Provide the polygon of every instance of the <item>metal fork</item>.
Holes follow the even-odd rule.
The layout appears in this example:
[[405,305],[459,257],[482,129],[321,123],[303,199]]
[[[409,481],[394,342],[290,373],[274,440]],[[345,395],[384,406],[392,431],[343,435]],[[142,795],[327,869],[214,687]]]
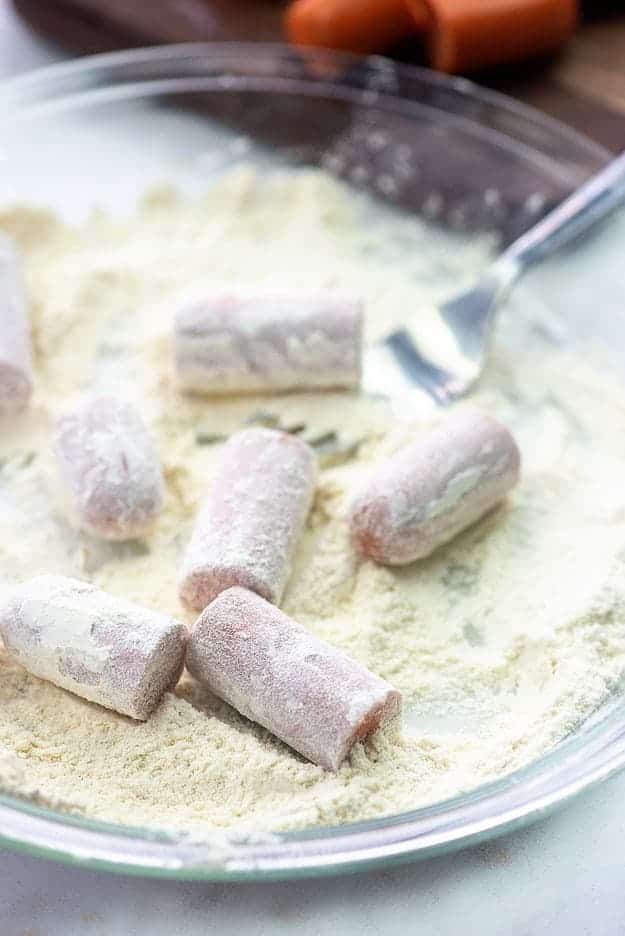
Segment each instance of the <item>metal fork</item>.
[[417,321],[414,332],[406,327],[396,330],[368,349],[365,355],[363,385],[367,392],[403,399],[410,390],[423,390],[439,405],[447,405],[468,392],[483,372],[489,351],[496,313],[502,300],[525,270],[576,239],[625,201],[625,152],[588,181],[503,252],[473,288],[455,297],[433,311],[428,327],[419,335]]

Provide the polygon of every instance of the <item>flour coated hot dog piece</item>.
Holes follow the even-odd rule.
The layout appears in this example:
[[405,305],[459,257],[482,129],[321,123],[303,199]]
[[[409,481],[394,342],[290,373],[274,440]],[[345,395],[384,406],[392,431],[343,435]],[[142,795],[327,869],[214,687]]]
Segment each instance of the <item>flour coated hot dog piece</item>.
[[89,533],[107,540],[128,540],[143,536],[153,527],[163,507],[165,487],[159,456],[140,415],[130,403],[113,396],[95,396],[81,402],[76,408],[62,416],[57,425],[55,444],[55,454],[78,524]]
[[194,626],[188,647],[187,666],[192,675],[245,716],[266,728],[309,760],[329,770],[336,771],[356,742],[362,740],[398,714],[401,709],[401,695],[391,685],[310,632],[261,597],[242,588],[235,587],[221,593],[204,611]]
[[174,359],[177,382],[185,391],[216,395],[300,390],[353,389],[360,383],[363,319],[361,302],[350,295],[333,291],[241,290],[221,291],[187,304],[177,312],[174,329]]
[[396,454],[376,469],[368,484],[352,504],[349,517],[352,542],[358,552],[383,564],[404,565],[428,555],[490,511],[518,482],[520,467],[520,453],[512,434],[497,421],[473,407],[466,406],[446,416],[438,427]]
[[10,416],[24,410],[30,399],[33,390],[30,326],[26,302],[20,258],[15,248],[7,238],[0,236],[0,416]]
[[86,699],[138,720],[146,720],[165,692],[175,686],[183,668],[187,631],[184,625],[164,615],[145,609],[102,591],[90,584],[62,576],[44,575],[25,582],[10,591],[0,602],[0,635],[9,654],[29,672]]
[[317,475],[316,454],[305,442],[285,432],[264,428],[249,428],[234,434],[225,445],[218,468],[198,517],[184,560],[180,580],[180,598],[187,607],[201,612],[222,590],[238,585],[256,592],[271,602],[279,603],[290,575],[293,557],[312,503]]

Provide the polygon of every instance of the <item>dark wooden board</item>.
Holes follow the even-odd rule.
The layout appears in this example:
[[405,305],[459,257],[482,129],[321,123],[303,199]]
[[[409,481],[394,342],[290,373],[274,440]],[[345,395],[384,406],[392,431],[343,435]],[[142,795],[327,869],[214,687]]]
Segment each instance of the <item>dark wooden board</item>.
[[[146,4],[118,0],[14,0],[15,6],[34,28],[76,53],[89,53],[156,43],[198,40],[240,40],[274,41],[282,38],[281,21],[285,3],[281,0],[154,0]],[[593,0],[586,7],[586,21],[577,36],[561,54],[551,59],[483,75],[471,76],[483,84],[503,91],[531,104],[579,129],[614,151],[625,150],[625,14],[622,3]],[[418,43],[406,43],[393,53],[402,60],[417,62],[422,61]]]

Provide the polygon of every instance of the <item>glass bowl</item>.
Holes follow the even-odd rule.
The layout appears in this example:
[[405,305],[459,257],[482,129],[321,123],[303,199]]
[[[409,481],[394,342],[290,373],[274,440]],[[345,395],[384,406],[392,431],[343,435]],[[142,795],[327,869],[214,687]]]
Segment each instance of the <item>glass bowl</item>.
[[[277,46],[192,44],[100,56],[38,71],[0,86],[0,204],[21,200],[49,206],[71,220],[85,215],[95,204],[116,212],[127,212],[149,184],[166,179],[192,193],[204,190],[208,178],[242,157],[260,164],[319,165],[407,212],[421,212],[444,225],[467,231],[496,230],[503,243],[514,238],[608,160],[608,153],[574,131],[504,97],[460,79],[444,77],[379,58],[361,58],[311,50],[300,52]],[[89,866],[132,873],[205,880],[270,879],[354,871],[382,863],[405,861],[487,838],[535,818],[625,765],[625,705],[617,694],[566,740],[526,768],[452,800],[379,820],[309,831],[243,838],[219,834],[197,841],[190,835],[123,827],[71,817],[7,796],[0,796],[0,843],[32,853]],[[602,337],[596,320],[591,329],[593,337]],[[589,324],[579,315],[581,337]],[[625,350],[625,329],[621,327],[620,349]],[[610,336],[615,345],[613,312]]]

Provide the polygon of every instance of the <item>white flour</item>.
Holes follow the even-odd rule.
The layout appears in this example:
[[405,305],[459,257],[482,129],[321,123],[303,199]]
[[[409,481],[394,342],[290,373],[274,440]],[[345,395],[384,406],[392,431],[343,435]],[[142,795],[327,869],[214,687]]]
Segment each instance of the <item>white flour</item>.
[[[175,295],[213,282],[316,286],[326,284],[355,289],[366,298],[370,337],[475,277],[490,255],[488,241],[456,239],[413,221],[377,215],[323,175],[309,172],[259,181],[252,173],[239,172],[225,178],[201,203],[185,204],[166,189],[150,197],[132,222],[117,225],[97,215],[78,231],[23,207],[0,216],[0,228],[17,237],[26,255],[35,330],[37,394],[30,416],[14,430],[4,426],[0,437],[0,581],[11,582],[47,571],[82,577],[126,598],[190,621],[177,601],[176,579],[179,560],[221,446],[196,444],[196,436],[230,431],[259,406],[280,414],[286,423],[306,421],[312,434],[340,428],[351,438],[367,437],[356,459],[324,471],[283,608],[313,631],[343,649],[402,690],[408,705],[403,734],[396,728],[359,747],[336,776],[310,764],[186,679],[146,724],[136,724],[33,678],[0,654],[0,786],[77,812],[126,823],[194,829],[245,826],[280,828],[345,822],[399,811],[450,796],[525,764],[563,737],[604,700],[625,667],[625,392],[595,377],[580,360],[556,353],[548,339],[535,336],[532,351],[511,350],[502,337],[477,401],[512,426],[524,455],[523,482],[510,502],[428,560],[395,571],[358,560],[348,546],[344,516],[349,499],[367,476],[373,460],[414,438],[424,424],[392,425],[382,404],[341,393],[216,402],[186,399],[175,393],[169,377],[169,339]],[[57,501],[49,454],[51,418],[73,394],[95,383],[101,389],[125,386],[155,433],[162,453],[168,487],[166,509],[154,534],[142,544],[99,544],[72,529]],[[530,318],[533,310],[520,306],[506,315]]]

